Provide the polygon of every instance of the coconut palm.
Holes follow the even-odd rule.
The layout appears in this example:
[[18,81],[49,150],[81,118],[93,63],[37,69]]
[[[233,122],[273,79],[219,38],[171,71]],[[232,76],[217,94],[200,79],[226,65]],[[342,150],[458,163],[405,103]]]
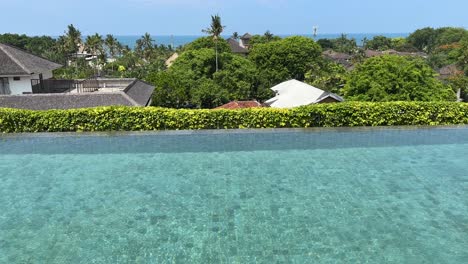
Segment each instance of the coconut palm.
[[141,38],[137,40],[135,49],[137,53],[141,56],[148,62],[152,57],[155,46],[154,41],[149,33],[145,33]]
[[233,39],[238,40],[240,37],[238,33],[239,32],[234,32],[231,37]]
[[265,40],[268,42],[272,41],[274,36],[268,29],[264,34]]
[[102,57],[105,55],[103,51],[104,41],[101,35],[100,35],[96,33],[96,34],[89,36],[87,36],[85,43],[85,50],[90,53],[90,54],[96,58],[95,68],[97,71],[98,57]]
[[219,38],[225,27],[225,26],[222,25],[220,16],[218,15],[213,15],[215,16],[211,16],[211,23],[210,27],[204,30],[202,30],[202,32],[210,35],[213,39],[215,43],[216,61],[216,71],[218,71],[218,42]]
[[117,55],[118,51],[118,41],[113,35],[109,34],[105,37],[104,44],[106,47],[106,49],[110,58],[114,58]]
[[[106,47],[107,52],[110,57],[110,58],[114,59],[118,53],[119,54],[120,54],[121,46],[123,46],[119,42],[113,35],[109,34],[105,37],[104,44]],[[114,71],[114,64],[112,64],[112,71]]]
[[68,25],[68,29],[65,33],[64,40],[65,49],[70,53],[77,53],[80,45],[82,44],[82,39],[81,32],[77,29],[75,28],[73,24],[69,24],[71,25]]

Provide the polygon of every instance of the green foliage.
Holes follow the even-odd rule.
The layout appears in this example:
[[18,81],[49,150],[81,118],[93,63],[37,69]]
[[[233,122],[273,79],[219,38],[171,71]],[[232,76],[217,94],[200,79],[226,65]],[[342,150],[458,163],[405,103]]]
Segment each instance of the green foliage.
[[421,29],[417,30],[413,33],[407,38],[408,42],[410,43],[419,50],[430,53],[431,52],[438,47],[443,45],[447,45],[459,42],[459,41],[468,36],[468,31],[462,28],[445,27],[436,29],[428,27]]
[[464,102],[468,102],[468,77],[461,74],[453,76],[452,76],[447,79],[447,83],[451,86],[454,92],[456,92],[460,91],[460,99],[464,101]]
[[[213,38],[208,36],[209,37],[203,37],[199,38],[192,42],[186,45],[182,48],[182,51],[188,51],[204,49],[215,49],[216,44]],[[229,45],[225,39],[219,38],[218,41],[218,50],[220,53],[227,52],[231,52],[230,46]]]
[[249,55],[249,59],[253,61],[257,66],[258,70],[260,71],[261,79],[265,82],[266,86],[270,87],[274,84],[290,79],[296,79],[301,81],[305,79],[305,75],[307,71],[317,65],[321,59],[321,47],[313,40],[309,38],[297,36],[294,36],[275,41],[264,44],[257,44],[253,46]]
[[315,69],[311,69],[306,75],[305,81],[311,85],[326,91],[341,95],[342,93],[342,89],[346,83],[348,74],[345,68],[340,64],[336,63],[332,61],[325,60],[319,65]]
[[50,59],[56,59],[56,54],[55,50],[56,40],[51,37],[47,36],[38,36],[30,37],[25,35],[11,34],[0,34],[0,43],[8,44],[30,52],[33,54],[44,57]]
[[257,44],[263,44],[268,43],[273,41],[277,41],[281,40],[281,37],[277,36],[276,36],[269,31],[268,31],[263,34],[265,35],[253,35],[250,40],[249,44],[251,47]]
[[351,72],[347,83],[344,89],[344,93],[347,99],[365,101],[430,101],[455,100],[455,95],[449,86],[443,84],[435,78],[435,73],[422,59],[391,55],[386,55],[368,59]]
[[384,36],[375,36],[373,39],[365,41],[364,46],[365,49],[378,50],[383,51],[387,50],[392,49],[394,48],[394,44],[391,38],[388,38]]
[[354,54],[358,51],[358,47],[355,39],[349,39],[348,40],[347,35],[343,34],[338,38],[334,39],[322,39],[318,40],[318,44],[324,49],[331,49],[338,52],[350,54]]
[[434,48],[436,39],[436,34],[437,36],[436,30],[430,27],[426,27],[426,28],[419,29],[412,33],[407,39],[409,43],[419,50],[425,52],[429,52]]
[[228,91],[220,86],[212,79],[203,78],[196,81],[195,87],[191,90],[192,102],[200,108],[209,109],[214,108],[227,102],[229,96]]
[[426,125],[468,124],[468,104],[448,102],[399,102],[377,103],[349,102],[336,104],[323,104],[301,107],[293,109],[281,109],[263,108],[236,110],[193,110],[157,108],[125,107],[106,107],[85,109],[37,111],[10,109],[0,109],[0,132],[6,133],[17,132],[55,132],[78,131],[136,131],[151,130],[210,129],[263,128],[295,128],[318,127],[369,126]]
[[[216,73],[215,65],[216,55],[214,49],[206,49],[191,50],[184,52],[165,73],[161,74],[155,73],[148,76],[145,80],[155,85],[156,89],[154,95],[153,106],[176,107],[174,108],[185,107],[211,108],[231,100],[239,100],[250,99],[256,97],[258,90],[256,85],[257,75],[256,67],[252,62],[245,58],[231,53],[223,53],[219,54],[219,69]],[[220,96],[214,99],[213,96]]]
[[459,53],[457,61],[457,63],[464,71],[466,76],[468,76],[468,37],[465,37],[464,39],[460,41],[460,46]]

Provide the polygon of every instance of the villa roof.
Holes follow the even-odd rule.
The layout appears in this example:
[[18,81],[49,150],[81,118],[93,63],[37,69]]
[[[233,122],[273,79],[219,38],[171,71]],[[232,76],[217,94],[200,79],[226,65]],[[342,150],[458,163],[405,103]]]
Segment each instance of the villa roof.
[[463,74],[463,71],[460,70],[456,64],[451,64],[441,68],[437,71],[439,74],[438,78],[441,79],[446,79],[451,77],[454,76]]
[[249,50],[245,48],[240,45],[238,41],[232,38],[229,38],[227,41],[230,47],[232,52],[234,53],[243,54],[248,54]]
[[150,105],[152,97],[153,92],[155,87],[147,83],[137,79],[125,89],[124,88],[124,93],[134,100],[138,105],[142,106],[146,106]]
[[348,54],[344,53],[336,52],[332,50],[327,50],[322,53],[323,55],[333,60],[351,60],[352,58],[352,56]]
[[30,94],[16,95],[0,95],[0,108],[13,108],[35,110],[64,109],[73,109],[106,106],[150,106],[152,95],[154,87],[142,81],[135,79],[129,86],[122,91],[110,92],[69,93]]
[[252,37],[252,35],[248,33],[246,33],[240,38],[243,39],[251,39]]
[[32,54],[28,52],[12,46],[5,44],[0,43],[0,75],[7,76],[17,75],[21,76],[34,74],[38,74],[57,69],[63,66],[56,63],[38,56]]
[[179,55],[176,51],[175,53],[170,56],[165,62],[165,64],[167,67],[171,67],[174,62],[178,59]]
[[238,109],[249,108],[262,107],[262,106],[259,102],[254,100],[255,101],[232,101],[224,105],[220,106],[214,109]]
[[332,99],[332,101],[341,102],[345,100],[338,95],[331,93],[327,92],[302,82],[293,79],[279,84],[271,88],[271,90],[275,91],[277,95],[274,97],[266,101],[265,104],[276,108],[289,108],[313,104],[325,102],[327,98]]
[[71,109],[118,105],[125,106],[139,106],[138,104],[123,92],[107,93],[101,93],[96,92],[92,93],[79,93],[73,94],[65,93],[43,94],[13,95],[0,96],[0,107],[9,108],[13,108],[35,110],[64,109]]

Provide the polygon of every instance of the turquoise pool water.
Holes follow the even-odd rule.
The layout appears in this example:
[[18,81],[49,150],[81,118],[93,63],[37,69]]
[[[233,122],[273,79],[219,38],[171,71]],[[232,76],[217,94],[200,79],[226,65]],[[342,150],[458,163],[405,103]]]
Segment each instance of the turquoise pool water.
[[457,128],[308,130],[225,131],[118,134],[108,135],[60,134],[0,136],[0,263],[301,263],[468,263],[468,127]]

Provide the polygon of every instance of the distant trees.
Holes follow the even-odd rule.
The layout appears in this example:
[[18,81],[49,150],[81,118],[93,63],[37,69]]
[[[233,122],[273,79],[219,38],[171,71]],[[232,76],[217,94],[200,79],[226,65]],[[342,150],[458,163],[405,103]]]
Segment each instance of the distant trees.
[[269,42],[281,40],[281,37],[275,35],[268,30],[262,35],[254,35],[250,40],[250,46],[252,47],[257,44],[262,44],[269,43]]
[[155,46],[154,41],[149,33],[145,33],[141,38],[136,41],[136,43],[135,52],[143,59],[147,61],[150,61],[152,57]]
[[435,78],[435,73],[422,59],[392,55],[386,55],[368,59],[349,74],[348,80],[344,90],[344,94],[349,100],[368,101],[430,101],[455,100],[455,95],[449,86],[445,85]]
[[47,36],[37,36],[31,37],[24,35],[12,34],[6,33],[8,34],[0,34],[0,43],[3,43],[11,45],[30,52],[36,55],[52,59],[56,58],[57,56],[55,48],[56,44],[56,40],[54,38]]
[[222,25],[221,21],[221,17],[218,15],[213,15],[215,16],[211,16],[211,22],[210,27],[207,28],[201,31],[203,32],[210,35],[213,39],[215,43],[216,63],[216,71],[218,71],[218,41],[221,35],[224,30],[225,26]]
[[457,63],[464,71],[466,76],[468,76],[468,37],[463,37],[465,38],[460,41],[460,50]]
[[316,42],[324,49],[331,49],[335,51],[350,54],[354,54],[358,51],[358,47],[355,39],[353,38],[349,39],[346,34],[342,34],[339,38],[333,39],[321,39]]
[[394,44],[391,38],[388,38],[384,36],[375,36],[373,39],[365,41],[364,44],[364,49],[378,50],[382,51],[395,48],[394,47]]
[[409,43],[419,50],[425,52],[430,53],[439,46],[460,42],[464,37],[468,36],[468,31],[462,28],[458,28],[446,27],[436,29],[429,27],[425,27],[427,28],[419,29],[412,33],[407,39]]

